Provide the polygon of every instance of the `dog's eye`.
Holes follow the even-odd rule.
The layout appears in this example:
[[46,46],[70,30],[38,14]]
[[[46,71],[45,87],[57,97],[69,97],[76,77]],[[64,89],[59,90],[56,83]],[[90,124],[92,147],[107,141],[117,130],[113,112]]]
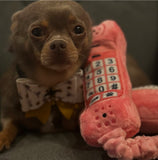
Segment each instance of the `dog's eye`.
[[82,34],[84,32],[84,28],[82,26],[78,25],[79,26],[75,26],[74,31],[75,34]]
[[33,28],[32,31],[32,35],[36,36],[37,37],[43,36],[42,35],[43,33],[41,28],[39,27],[35,27],[37,28]]

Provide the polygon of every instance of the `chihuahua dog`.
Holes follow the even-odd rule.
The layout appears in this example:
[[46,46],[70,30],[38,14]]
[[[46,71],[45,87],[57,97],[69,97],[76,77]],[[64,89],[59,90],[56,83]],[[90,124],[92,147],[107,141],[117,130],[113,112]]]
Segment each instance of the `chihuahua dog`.
[[[9,71],[4,75],[2,80],[3,84],[1,88],[1,115],[2,129],[0,133],[0,150],[6,148],[8,149],[21,128],[40,130],[43,125],[37,119],[29,118],[25,118],[24,114],[21,110],[16,84],[16,79],[20,77],[26,77],[36,81],[40,85],[50,87],[52,87],[61,82],[69,79],[85,62],[89,54],[91,43],[91,21],[89,16],[79,4],[71,0],[65,1],[58,0],[60,1],[50,0],[52,1],[38,1],[32,3],[22,10],[18,11],[12,16],[11,35],[11,42],[10,51],[15,54],[15,61]],[[55,115],[59,113],[55,113]]]

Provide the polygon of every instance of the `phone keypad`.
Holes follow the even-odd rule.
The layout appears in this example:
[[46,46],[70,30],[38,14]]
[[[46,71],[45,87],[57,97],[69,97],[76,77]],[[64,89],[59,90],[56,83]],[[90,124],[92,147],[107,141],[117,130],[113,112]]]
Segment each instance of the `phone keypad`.
[[86,67],[85,72],[86,90],[86,97],[89,102],[90,105],[102,99],[107,99],[107,98],[120,96],[122,92],[120,91],[122,90],[121,85],[120,78],[118,72],[118,68],[116,58],[112,57],[108,57],[108,58],[96,60],[94,61]]

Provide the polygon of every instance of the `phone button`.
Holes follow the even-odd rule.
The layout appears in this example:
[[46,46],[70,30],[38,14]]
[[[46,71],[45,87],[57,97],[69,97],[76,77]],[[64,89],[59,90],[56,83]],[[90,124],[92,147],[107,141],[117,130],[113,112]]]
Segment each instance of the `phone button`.
[[116,64],[116,59],[114,58],[106,58],[105,60],[105,64],[108,65]]
[[109,74],[118,73],[117,66],[107,66],[106,69],[107,74]]
[[95,70],[94,75],[95,76],[103,75],[104,73],[104,68],[100,68],[100,69]]
[[89,64],[85,69],[85,73],[87,73],[91,72],[91,65]]
[[96,102],[100,100],[100,95],[97,95],[91,99],[90,104],[91,105],[95,102]]
[[98,85],[102,83],[105,83],[105,77],[103,76],[99,76],[101,77],[96,77],[95,80],[95,85]]
[[93,81],[91,80],[87,82],[86,85],[86,89],[89,89],[93,87]]
[[92,73],[90,73],[86,75],[86,80],[88,80],[92,79]]
[[118,95],[117,92],[107,92],[103,94],[103,98],[114,97]]
[[97,86],[96,88],[96,92],[103,92],[107,91],[107,85],[105,84],[103,85]]
[[94,61],[93,60],[92,65],[94,69],[101,67],[103,67],[103,61],[101,60],[96,60],[98,61]]
[[108,82],[120,81],[119,80],[119,76],[117,75],[109,75],[107,76]]
[[118,81],[117,83],[109,83],[109,90],[120,90],[121,89],[121,85]]
[[94,93],[94,89],[93,88],[91,89],[87,92],[87,99],[93,95]]

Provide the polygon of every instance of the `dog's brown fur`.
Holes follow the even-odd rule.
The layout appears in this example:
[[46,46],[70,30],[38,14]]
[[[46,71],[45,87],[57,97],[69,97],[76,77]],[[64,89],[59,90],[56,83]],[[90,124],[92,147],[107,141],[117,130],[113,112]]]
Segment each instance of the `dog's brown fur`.
[[[60,82],[69,79],[84,63],[88,56],[91,43],[91,21],[87,13],[83,10],[81,6],[75,2],[71,1],[39,1],[31,4],[22,10],[15,13],[12,17],[12,24],[11,29],[12,33],[11,38],[11,45],[10,50],[14,53],[16,58],[15,62],[9,71],[3,78],[4,85],[1,89],[1,96],[2,130],[0,133],[0,151],[4,148],[9,148],[11,143],[14,139],[19,131],[19,128],[35,129],[39,130],[42,128],[42,124],[36,119],[32,118],[26,119],[23,112],[21,110],[15,82],[19,75],[17,72],[17,67],[28,78],[35,80],[38,84],[51,87]],[[59,114],[57,110],[57,114]]]

